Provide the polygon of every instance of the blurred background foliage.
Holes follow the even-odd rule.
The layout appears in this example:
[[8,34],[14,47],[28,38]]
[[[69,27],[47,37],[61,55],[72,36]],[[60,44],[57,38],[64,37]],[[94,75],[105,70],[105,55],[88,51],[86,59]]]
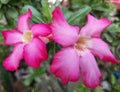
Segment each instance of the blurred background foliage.
[[[50,5],[47,0],[0,0],[0,32],[4,30],[9,29],[16,28],[16,26],[17,20],[20,14],[27,12],[28,7],[32,10],[33,14],[31,21],[31,24],[38,23],[51,23],[51,14],[55,7],[60,6],[68,22],[73,25],[77,25],[81,27],[86,24],[86,16],[89,12],[97,18],[106,17],[112,21],[114,21],[112,25],[103,31],[102,36],[103,40],[107,42],[110,46],[111,50],[119,61],[120,57],[120,12],[114,4],[107,2],[109,0],[63,0],[63,2],[57,2],[53,5]],[[51,65],[52,58],[56,51],[60,49],[61,47],[55,43],[52,42],[46,45],[49,53],[49,58],[46,63],[42,63],[40,68],[38,69],[33,69],[28,66],[23,62],[24,60],[21,61],[21,64],[17,72],[10,72],[5,70],[2,65],[3,60],[9,55],[13,47],[7,46],[4,43],[3,37],[0,35],[0,92],[120,92],[120,67],[118,63],[118,65],[114,65],[110,63],[102,62],[101,63],[99,59],[97,59],[99,67],[103,75],[100,86],[93,90],[87,88],[81,83],[81,79],[79,82],[75,83],[69,83],[68,85],[64,86],[62,84],[59,79],[55,78],[50,72],[49,69],[50,63]],[[67,1],[67,5],[62,4]]]

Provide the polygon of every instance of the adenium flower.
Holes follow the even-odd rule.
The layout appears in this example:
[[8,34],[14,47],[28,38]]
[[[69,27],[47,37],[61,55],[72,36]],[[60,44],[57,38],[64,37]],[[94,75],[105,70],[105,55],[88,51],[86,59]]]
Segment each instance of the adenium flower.
[[120,4],[120,0],[106,0],[114,4]]
[[3,31],[2,34],[5,40],[5,44],[8,45],[13,45],[14,47],[14,48],[11,54],[4,60],[3,65],[7,70],[14,71],[18,69],[20,61],[24,58],[25,62],[30,66],[34,68],[38,68],[40,67],[40,63],[48,58],[48,54],[47,54],[45,42],[41,39],[40,38],[48,36],[51,32],[50,27],[49,29],[48,25],[44,24],[35,24],[30,27],[29,23],[31,16],[32,18],[32,13],[30,9],[28,9],[28,12],[24,14],[23,14],[19,17],[17,25],[17,29],[7,30]]
[[62,5],[64,6],[68,6],[69,4],[69,0],[63,0]]
[[52,21],[53,19],[51,26],[54,41],[55,41],[61,45],[62,45],[63,48],[54,55],[53,61],[50,67],[50,71],[62,80],[63,84],[67,84],[70,81],[75,82],[79,80],[80,76],[82,77],[83,82],[86,86],[90,88],[94,88],[100,84],[100,79],[102,76],[102,75],[99,70],[96,62],[95,57],[99,57],[102,60],[108,61],[116,64],[118,62],[112,54],[108,46],[100,37],[102,30],[111,24],[111,23],[112,22],[105,18],[97,19],[91,15],[89,13],[87,16],[87,23],[79,32],[79,27],[77,26],[72,26],[67,23],[59,7],[55,9],[52,14]]

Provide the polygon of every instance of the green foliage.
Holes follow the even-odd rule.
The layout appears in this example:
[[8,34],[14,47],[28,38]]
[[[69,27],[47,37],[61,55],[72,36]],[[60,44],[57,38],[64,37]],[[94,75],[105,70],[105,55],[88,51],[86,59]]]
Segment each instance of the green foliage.
[[86,5],[87,6],[83,6],[78,10],[72,13],[68,19],[67,19],[70,24],[74,24],[74,25],[79,23],[83,21],[84,18],[85,20],[86,15],[91,11],[91,7],[90,7]]
[[47,2],[47,0],[43,0],[41,1],[42,7],[42,11],[45,11],[43,12],[42,12],[44,17],[47,19],[45,21],[49,23],[49,22],[53,22],[52,21],[51,17],[52,18],[51,12],[52,14],[53,7],[50,8]]
[[28,70],[30,74],[28,78],[24,81],[24,83],[26,86],[30,85],[33,80],[37,81],[35,82],[40,82],[40,78],[39,77],[40,75],[45,73],[44,67],[43,69],[42,67],[38,69],[33,69],[29,67],[28,66]]
[[78,91],[83,92],[100,92],[100,89],[96,89],[98,88],[91,90],[93,89],[89,89],[85,87],[85,86],[81,84],[81,86],[80,84],[77,88]]
[[1,3],[3,4],[7,4],[10,0],[0,0]]
[[120,86],[118,85],[116,86],[114,86],[114,88],[115,92],[119,92],[120,90]]
[[116,82],[116,79],[114,75],[112,73],[111,78],[111,82],[113,86]]
[[15,19],[13,18],[18,18],[18,11],[13,7],[7,10],[7,16],[8,14],[10,18]]
[[0,11],[0,19],[2,19],[3,15],[3,13],[1,9]]

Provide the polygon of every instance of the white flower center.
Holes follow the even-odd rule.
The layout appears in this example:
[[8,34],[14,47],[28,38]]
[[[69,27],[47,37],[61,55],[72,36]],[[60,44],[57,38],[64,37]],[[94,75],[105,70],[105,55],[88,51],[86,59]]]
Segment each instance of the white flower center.
[[91,48],[91,42],[90,38],[86,37],[81,37],[83,36],[79,37],[75,45],[74,46],[77,52],[81,57],[82,53],[83,55],[85,50],[86,52],[90,46]]
[[31,31],[26,31],[25,33],[24,31],[23,38],[23,42],[26,43],[27,43],[32,40],[33,36]]

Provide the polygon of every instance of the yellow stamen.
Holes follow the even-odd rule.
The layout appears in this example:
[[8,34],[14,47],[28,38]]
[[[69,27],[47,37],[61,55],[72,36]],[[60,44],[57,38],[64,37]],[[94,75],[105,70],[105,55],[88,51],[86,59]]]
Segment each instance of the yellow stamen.
[[75,47],[77,50],[82,50],[87,48],[88,46],[88,44],[89,38],[83,37],[79,37],[78,41],[76,42]]
[[28,43],[33,37],[32,32],[30,31],[26,31],[25,33],[24,31],[23,37],[23,41],[24,43]]

